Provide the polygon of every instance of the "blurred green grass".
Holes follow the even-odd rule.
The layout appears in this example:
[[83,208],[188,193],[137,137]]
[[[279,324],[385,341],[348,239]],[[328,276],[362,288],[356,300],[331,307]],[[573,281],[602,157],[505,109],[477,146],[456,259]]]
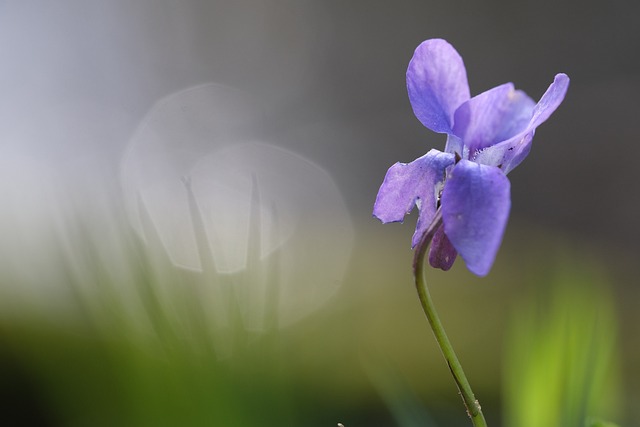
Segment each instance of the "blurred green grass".
[[[173,268],[162,256],[151,252],[123,230],[122,264],[110,266],[103,252],[113,250],[113,246],[102,247],[91,231],[79,229],[73,244],[81,248],[81,259],[60,259],[67,273],[51,279],[70,296],[63,306],[30,305],[28,298],[8,300],[15,285],[9,275],[2,276],[3,306],[14,305],[0,316],[0,377],[8,408],[3,409],[6,420],[27,420],[29,416],[40,416],[38,425],[88,426],[257,425],[353,426],[402,425],[468,425],[463,406],[419,306],[410,271],[412,253],[408,247],[410,227],[381,226],[372,222],[358,225],[355,251],[341,289],[325,306],[294,325],[257,332],[244,328],[239,300],[233,296],[233,283],[252,280],[250,275],[212,277]],[[460,259],[451,272],[430,271],[430,287],[443,321],[491,425],[525,426],[541,424],[517,422],[513,410],[523,416],[522,404],[534,413],[552,411],[523,393],[513,394],[517,385],[510,382],[512,370],[532,369],[529,392],[572,405],[571,397],[588,394],[590,400],[600,392],[617,403],[598,415],[627,426],[639,421],[630,409],[638,399],[638,367],[633,357],[640,351],[636,328],[638,317],[633,300],[639,292],[629,285],[633,272],[611,267],[624,260],[585,245],[569,244],[569,239],[522,224],[511,225],[492,275],[482,280],[469,274]],[[607,348],[597,347],[592,357],[621,361],[610,372],[623,371],[622,386],[613,376],[605,388],[601,371],[594,370],[595,383],[576,390],[541,380],[540,374],[551,374],[558,345],[542,344],[532,351],[535,320],[543,319],[541,330],[561,341],[568,328],[596,338]],[[220,286],[230,291],[224,322],[212,312],[203,293],[210,286]],[[568,309],[581,309],[582,317],[567,321],[562,306],[540,304],[553,299],[556,288]],[[604,320],[595,327],[587,303],[610,293],[602,302]],[[569,352],[562,369],[592,370],[578,364],[587,360]],[[521,342],[505,359],[504,342]],[[548,361],[530,355],[536,351],[546,354]],[[576,337],[576,349],[584,344]]]
[[576,261],[565,253],[556,259],[557,265],[550,269],[548,283],[541,290],[515,305],[506,346],[504,385],[505,425],[516,427],[554,426],[579,427],[586,425],[585,421],[597,416],[607,420],[620,418],[622,403],[621,372],[617,318],[608,280],[596,266]]

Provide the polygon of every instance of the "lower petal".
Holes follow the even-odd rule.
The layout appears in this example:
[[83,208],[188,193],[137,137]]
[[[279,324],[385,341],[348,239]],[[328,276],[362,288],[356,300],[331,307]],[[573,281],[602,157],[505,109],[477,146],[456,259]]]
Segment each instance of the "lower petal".
[[442,212],[445,233],[453,246],[464,260],[469,270],[480,277],[486,275],[490,270],[500,245],[507,222],[510,208],[510,183],[505,174],[497,167],[478,164],[467,160],[461,160],[453,169],[449,175],[442,194]]

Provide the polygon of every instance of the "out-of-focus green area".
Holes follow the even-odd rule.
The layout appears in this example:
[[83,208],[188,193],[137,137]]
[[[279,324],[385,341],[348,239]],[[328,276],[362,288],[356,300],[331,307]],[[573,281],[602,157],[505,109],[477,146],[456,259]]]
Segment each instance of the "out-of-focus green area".
[[[115,250],[81,231],[71,240],[83,250],[81,258],[58,260],[66,271],[45,287],[51,294],[51,305],[33,303],[14,288],[23,285],[6,273],[2,279],[2,316],[0,322],[0,387],[3,425],[98,426],[157,426],[252,425],[357,426],[469,425],[461,402],[419,306],[412,284],[408,226],[381,226],[374,222],[358,226],[356,243],[343,285],[327,304],[296,323],[281,328],[274,323],[258,332],[247,329],[241,299],[233,288],[252,283],[252,271],[231,275],[209,276],[175,268],[122,228],[123,251],[111,265],[104,251]],[[460,259],[451,272],[430,271],[430,286],[443,321],[491,426],[580,426],[586,418],[633,426],[639,419],[632,410],[638,402],[640,342],[636,332],[638,291],[631,284],[632,269],[624,259],[522,224],[512,223],[492,274],[481,280],[469,274]],[[224,316],[214,313],[207,297],[210,286],[225,290],[217,295],[227,301]],[[277,313],[277,298],[266,312]]]
[[552,269],[545,290],[536,292],[531,298],[516,305],[505,349],[507,353],[505,361],[504,380],[505,424],[511,426],[539,426],[544,425],[581,426],[595,414],[615,419],[619,416],[623,403],[620,375],[621,371],[618,339],[617,316],[606,278],[595,268],[572,260],[570,255],[565,254],[558,258],[558,266]]

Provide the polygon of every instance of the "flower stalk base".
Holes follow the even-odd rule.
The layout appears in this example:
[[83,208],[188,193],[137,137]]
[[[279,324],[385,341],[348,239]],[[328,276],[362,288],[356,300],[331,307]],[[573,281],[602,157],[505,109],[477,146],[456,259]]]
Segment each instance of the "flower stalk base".
[[440,210],[438,210],[432,222],[427,229],[416,248],[414,260],[414,274],[416,287],[423,310],[434,333],[437,342],[441,350],[450,370],[465,404],[467,412],[475,427],[486,427],[487,425],[479,403],[475,396],[465,375],[462,367],[447,336],[443,326],[436,311],[424,277],[424,272],[426,252],[435,232],[442,224],[442,216]]

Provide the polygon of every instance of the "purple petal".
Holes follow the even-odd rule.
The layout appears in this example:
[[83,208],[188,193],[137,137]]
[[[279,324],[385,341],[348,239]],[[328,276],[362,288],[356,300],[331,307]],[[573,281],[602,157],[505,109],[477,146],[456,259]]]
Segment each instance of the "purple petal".
[[431,243],[429,255],[429,262],[432,267],[441,269],[447,272],[452,266],[457,256],[457,252],[447,237],[444,231],[444,226],[441,226],[435,233]]
[[374,206],[373,215],[384,223],[393,222],[401,222],[416,204],[420,210],[415,233],[412,242],[412,247],[416,245],[425,230],[429,225],[435,213],[438,194],[445,176],[445,169],[454,163],[454,156],[437,150],[430,150],[427,154],[408,164],[400,163],[394,164],[388,171],[378,193]]
[[503,171],[507,173],[511,171],[525,159],[531,148],[531,144],[536,128],[550,117],[563,101],[569,85],[569,78],[564,74],[558,74],[548,89],[534,108],[531,120],[524,130],[518,134],[504,141],[478,152],[473,160],[483,164],[498,166],[502,166]]
[[406,75],[407,79],[407,90],[414,113],[424,126],[436,132],[443,133],[451,133],[454,112],[462,103],[468,100],[470,96],[465,67],[462,59],[456,50],[447,42],[441,39],[431,39],[424,42],[418,46],[409,64]]
[[445,152],[453,154],[458,153],[461,157],[465,157],[464,142],[460,138],[453,134],[448,134],[445,148]]
[[534,110],[533,117],[529,126],[530,128],[534,129],[548,119],[555,110],[557,109],[564,99],[570,82],[569,78],[566,74],[560,73],[555,76],[554,81],[543,95]]
[[498,166],[507,174],[523,161],[529,153],[531,148],[531,144],[536,130],[529,130],[526,132],[521,133],[515,137],[481,151],[477,153],[473,161],[487,165]]
[[513,84],[508,83],[494,88],[474,97],[460,106],[455,113],[453,133],[464,141],[464,145],[469,151],[469,157],[472,158],[477,151],[513,137],[523,131],[530,122],[534,111],[535,102],[522,91],[515,90]]
[[488,273],[493,263],[501,242],[508,218],[510,207],[510,183],[505,174],[497,167],[483,165],[462,159],[450,172],[444,188],[441,200],[442,204],[442,211],[445,233],[457,251],[465,261],[469,270],[480,277]]

